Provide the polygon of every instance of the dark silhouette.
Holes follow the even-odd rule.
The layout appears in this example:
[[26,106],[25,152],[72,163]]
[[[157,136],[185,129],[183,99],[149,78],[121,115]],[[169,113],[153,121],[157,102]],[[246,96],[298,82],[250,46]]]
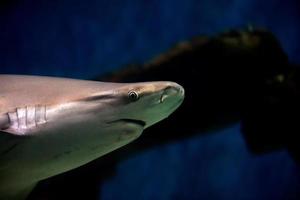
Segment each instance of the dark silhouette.
[[[274,35],[264,30],[253,30],[239,31],[233,30],[211,38],[200,36],[189,41],[180,43],[177,47],[142,66],[130,67],[107,76],[101,80],[125,82],[160,80],[168,80],[175,81],[184,86],[187,95],[184,103],[174,115],[157,126],[152,127],[146,131],[141,140],[147,140],[146,144],[151,145],[185,137],[197,133],[205,133],[213,129],[222,127],[239,120],[242,120],[242,129],[251,151],[256,153],[263,152],[286,146],[291,135],[295,130],[296,120],[293,114],[299,113],[297,109],[299,94],[297,87],[297,68],[291,66],[286,55]],[[161,130],[168,130],[166,134]],[[156,138],[153,142],[151,138]]]

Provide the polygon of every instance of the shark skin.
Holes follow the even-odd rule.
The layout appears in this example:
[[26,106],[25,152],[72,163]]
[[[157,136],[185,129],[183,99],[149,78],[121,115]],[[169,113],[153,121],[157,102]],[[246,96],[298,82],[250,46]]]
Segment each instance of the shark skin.
[[166,118],[178,108],[184,99],[184,89],[176,83],[164,81],[158,82],[130,83],[113,83],[50,77],[17,75],[0,75],[0,200],[21,200],[26,199],[30,192],[39,181],[75,168],[87,163],[129,143],[141,135],[144,129]]

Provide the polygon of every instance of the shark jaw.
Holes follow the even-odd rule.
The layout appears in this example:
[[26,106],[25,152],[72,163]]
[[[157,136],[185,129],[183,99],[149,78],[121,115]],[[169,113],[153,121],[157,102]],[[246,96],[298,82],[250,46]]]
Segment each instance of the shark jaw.
[[39,181],[72,169],[78,167],[127,144],[141,135],[144,129],[166,118],[179,107],[184,98],[184,89],[176,83],[170,82],[120,83],[108,83],[59,78],[27,76],[0,75],[0,82],[1,86],[0,91],[3,95],[0,100],[2,103],[0,107],[0,146],[0,198],[14,199],[14,194],[26,190],[17,199],[25,198],[31,188]]

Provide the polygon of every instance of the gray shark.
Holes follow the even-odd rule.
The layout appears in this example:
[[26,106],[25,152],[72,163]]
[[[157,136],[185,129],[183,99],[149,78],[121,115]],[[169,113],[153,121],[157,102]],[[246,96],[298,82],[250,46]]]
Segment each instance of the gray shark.
[[0,200],[24,200],[39,181],[75,168],[87,163],[124,145],[139,137],[144,129],[167,117],[178,108],[184,98],[184,89],[179,85],[173,82],[116,83],[112,83],[50,77],[13,75],[0,75]]

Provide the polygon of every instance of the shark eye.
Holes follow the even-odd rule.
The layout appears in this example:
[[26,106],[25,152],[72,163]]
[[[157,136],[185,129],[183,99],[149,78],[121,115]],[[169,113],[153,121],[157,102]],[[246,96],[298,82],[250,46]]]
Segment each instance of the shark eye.
[[129,92],[128,93],[128,97],[131,101],[135,101],[139,99],[139,96],[137,92],[135,91],[131,91]]

